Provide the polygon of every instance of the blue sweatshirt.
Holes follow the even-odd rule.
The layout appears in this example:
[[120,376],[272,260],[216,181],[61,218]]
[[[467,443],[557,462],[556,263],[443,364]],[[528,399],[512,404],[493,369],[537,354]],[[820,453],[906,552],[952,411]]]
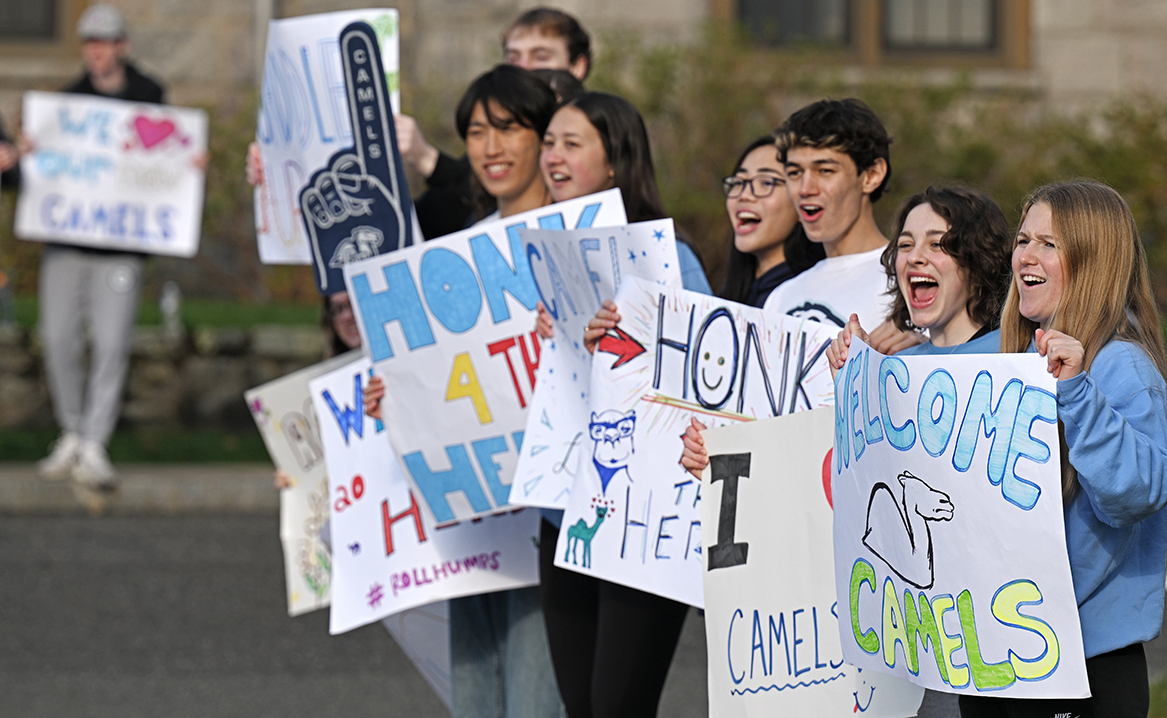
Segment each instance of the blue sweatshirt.
[[991,331],[981,336],[961,344],[950,347],[936,347],[930,341],[904,349],[896,354],[898,356],[921,355],[956,355],[989,353],[994,354],[1000,352],[1000,329]]
[[1160,633],[1164,607],[1164,581],[1167,570],[1167,512],[1160,511],[1167,503],[1167,384],[1143,349],[1130,341],[1112,340],[1098,353],[1089,371],[1057,383],[1059,415],[1064,424],[1070,464],[1077,470],[1081,488],[1064,511],[1067,547],[1087,658],[1155,638]]

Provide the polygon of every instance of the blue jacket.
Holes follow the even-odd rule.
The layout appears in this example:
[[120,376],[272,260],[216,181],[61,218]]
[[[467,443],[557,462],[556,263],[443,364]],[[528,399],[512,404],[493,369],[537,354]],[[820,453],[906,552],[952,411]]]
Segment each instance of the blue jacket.
[[1057,383],[1059,416],[1063,420],[1070,464],[1077,469],[1081,488],[1064,511],[1067,547],[1087,658],[1154,638],[1160,633],[1164,607],[1164,581],[1167,570],[1167,513],[1161,510],[1167,503],[1167,384],[1143,349],[1133,343],[1114,339],[1095,358],[1089,371]]
[[904,349],[897,354],[898,356],[921,355],[941,355],[948,354],[953,355],[976,354],[986,353],[995,354],[1000,352],[1000,330],[997,329],[964,343],[951,347],[936,347],[930,341]]

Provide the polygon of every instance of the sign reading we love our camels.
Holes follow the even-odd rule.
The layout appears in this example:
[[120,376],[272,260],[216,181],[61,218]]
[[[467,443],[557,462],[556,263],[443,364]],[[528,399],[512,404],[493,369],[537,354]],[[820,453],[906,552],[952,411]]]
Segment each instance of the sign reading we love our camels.
[[203,158],[207,148],[207,117],[204,111],[72,94],[27,92],[24,99],[24,134],[34,148],[22,158],[23,185],[14,228],[21,239],[44,240],[93,247],[186,257],[193,256],[198,250],[204,194]]

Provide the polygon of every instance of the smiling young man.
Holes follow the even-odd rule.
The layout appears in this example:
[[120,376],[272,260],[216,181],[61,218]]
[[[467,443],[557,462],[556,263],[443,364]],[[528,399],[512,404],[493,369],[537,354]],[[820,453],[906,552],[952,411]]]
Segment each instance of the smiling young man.
[[880,258],[887,243],[873,217],[873,204],[881,196],[890,175],[889,147],[891,139],[877,116],[866,104],[856,99],[822,100],[797,111],[775,132],[777,148],[787,176],[786,189],[808,239],[821,245],[827,257],[800,275],[781,285],[769,296],[763,308],[843,327],[851,314],[858,314],[863,328],[874,328],[883,323],[888,312],[887,281]]
[[[473,209],[473,197],[469,180],[470,168],[466,158],[456,159],[428,143],[415,120],[407,115],[396,115],[396,133],[402,158],[406,165],[425,178],[427,191],[415,200],[415,207],[425,238],[432,238],[460,230]],[[565,69],[582,82],[589,73],[592,58],[590,36],[573,16],[554,8],[538,7],[524,12],[509,25],[501,37],[505,63],[528,69]]]

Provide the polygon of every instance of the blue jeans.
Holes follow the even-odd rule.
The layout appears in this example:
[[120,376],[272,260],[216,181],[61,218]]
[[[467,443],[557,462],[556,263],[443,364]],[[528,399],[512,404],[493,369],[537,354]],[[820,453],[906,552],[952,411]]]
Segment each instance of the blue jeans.
[[566,714],[556,686],[537,586],[452,599],[449,604],[453,705],[453,718],[565,718]]

